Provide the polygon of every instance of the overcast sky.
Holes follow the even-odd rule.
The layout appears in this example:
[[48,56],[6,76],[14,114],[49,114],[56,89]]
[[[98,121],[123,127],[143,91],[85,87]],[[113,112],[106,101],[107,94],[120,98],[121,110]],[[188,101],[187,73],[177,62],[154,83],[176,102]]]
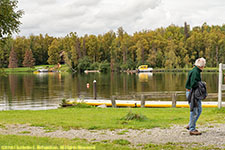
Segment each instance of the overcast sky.
[[140,31],[144,29],[152,29],[153,30],[160,27],[168,27],[171,23],[182,27],[185,21],[193,27],[202,25],[205,21],[209,25],[221,25],[225,24],[225,0],[17,0],[19,1],[18,5],[19,9],[23,9],[25,13],[21,19],[22,24],[20,27],[20,31],[19,36],[28,36],[32,34],[34,35],[45,34],[47,33],[52,36],[63,37],[72,32],[77,32],[79,36],[83,36],[85,34],[103,34],[111,30],[116,31],[118,27],[123,27],[125,31],[132,35],[135,31]]

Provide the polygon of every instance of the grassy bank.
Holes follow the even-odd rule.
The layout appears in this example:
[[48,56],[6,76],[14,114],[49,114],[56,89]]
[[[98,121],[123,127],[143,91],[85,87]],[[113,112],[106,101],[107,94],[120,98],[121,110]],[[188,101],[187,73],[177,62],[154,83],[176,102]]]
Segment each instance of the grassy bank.
[[[160,68],[157,68],[153,69],[153,72],[188,72],[193,68],[178,68],[174,69]],[[218,72],[219,70],[219,68],[215,68],[214,66],[214,68],[210,67],[205,67],[207,68],[204,68],[203,72]]]
[[34,68],[26,67],[21,67],[17,68],[4,68],[4,72],[8,73],[15,72],[32,72],[36,70],[34,66]]
[[[25,67],[11,68],[4,68],[4,72],[8,73],[21,72],[30,72],[37,71],[39,69],[51,68],[55,66],[56,65],[37,65],[39,66],[35,66],[31,68],[29,67]],[[67,71],[69,68],[67,65],[61,65],[61,68],[59,70],[63,72]]]
[[[34,126],[39,126],[56,129],[61,127],[66,130],[71,128],[78,129],[76,128],[95,129],[104,129],[131,128],[135,129],[146,128],[153,128],[155,127],[166,128],[174,124],[185,125],[188,123],[189,117],[189,108],[130,108],[132,109],[124,108],[115,109],[111,108],[104,109],[98,108],[62,108],[64,109],[46,110],[35,111],[27,110],[1,111],[0,112],[0,125],[4,128],[4,124],[28,124]],[[200,124],[213,123],[225,123],[224,117],[225,115],[225,108],[219,110],[216,108],[204,108],[201,116],[198,123]],[[148,118],[144,121],[130,120],[122,120],[122,118],[127,115],[131,111],[134,113],[140,114],[145,116]]]

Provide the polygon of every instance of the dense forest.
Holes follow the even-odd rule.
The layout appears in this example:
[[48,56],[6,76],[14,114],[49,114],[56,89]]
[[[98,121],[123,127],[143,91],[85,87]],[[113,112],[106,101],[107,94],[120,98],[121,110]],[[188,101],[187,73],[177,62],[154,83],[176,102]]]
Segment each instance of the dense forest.
[[17,67],[48,64],[66,63],[72,71],[91,69],[99,69],[103,71],[111,70],[112,71],[136,69],[140,64],[147,64],[154,68],[187,68],[192,66],[196,58],[201,57],[206,58],[207,63],[207,67],[217,67],[220,62],[225,63],[225,25],[210,26],[205,23],[201,26],[197,26],[192,28],[185,22],[183,27],[172,25],[165,28],[158,28],[154,30],[145,30],[129,35],[122,27],[118,28],[116,32],[112,31],[98,35],[90,35],[78,36],[76,32],[73,32],[64,37],[54,37],[47,35],[31,35],[28,37],[18,37],[14,38],[8,37],[0,41],[0,67]]

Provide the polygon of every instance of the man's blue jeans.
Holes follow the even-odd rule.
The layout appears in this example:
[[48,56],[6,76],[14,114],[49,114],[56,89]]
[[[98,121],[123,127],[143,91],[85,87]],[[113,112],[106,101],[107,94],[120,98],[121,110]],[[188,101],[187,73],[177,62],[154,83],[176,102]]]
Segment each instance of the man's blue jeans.
[[[201,114],[202,110],[202,107],[201,100],[198,100],[198,107],[194,107],[193,111],[191,112],[190,113],[189,129],[191,131],[195,131],[196,129],[196,123]],[[187,98],[190,92],[188,91],[186,91],[186,98]]]

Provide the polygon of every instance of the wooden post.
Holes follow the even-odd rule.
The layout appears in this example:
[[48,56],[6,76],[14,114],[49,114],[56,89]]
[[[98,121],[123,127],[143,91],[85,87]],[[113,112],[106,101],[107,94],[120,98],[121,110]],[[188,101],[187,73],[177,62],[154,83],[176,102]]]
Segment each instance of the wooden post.
[[94,99],[97,99],[97,93],[96,80],[94,80],[93,83],[93,93]]
[[145,106],[145,98],[143,94],[141,96],[141,108],[144,108]]
[[222,63],[220,63],[219,66],[219,79],[218,83],[219,81],[218,86],[218,108],[220,109],[222,106],[222,76],[223,70],[222,72],[223,67],[222,69]]
[[175,93],[173,94],[172,95],[172,107],[175,108],[176,108],[176,98],[177,94]]
[[115,96],[112,96],[111,99],[112,107],[115,108],[117,107],[116,104]]

